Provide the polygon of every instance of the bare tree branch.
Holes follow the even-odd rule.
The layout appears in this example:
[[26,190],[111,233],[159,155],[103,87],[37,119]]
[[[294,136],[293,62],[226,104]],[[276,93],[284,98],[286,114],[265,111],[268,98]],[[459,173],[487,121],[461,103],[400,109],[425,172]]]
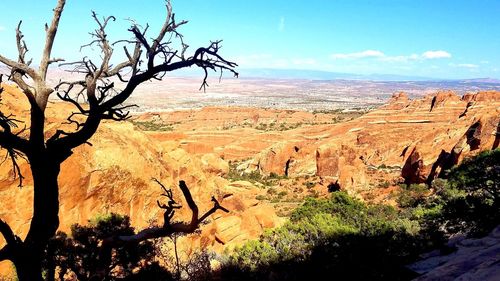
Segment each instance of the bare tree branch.
[[45,46],[43,52],[39,70],[41,78],[45,80],[46,78],[48,67],[51,62],[50,58],[55,37],[58,27],[60,18],[65,4],[65,0],[58,0],[57,5],[54,10],[54,15],[52,21],[50,25],[46,30],[46,35]]
[[[145,35],[149,25],[142,30],[135,24],[129,29],[136,38],[133,55],[129,52],[126,46],[123,47],[127,60],[113,67],[108,64],[113,53],[113,45],[119,42],[126,43],[135,42],[130,40],[120,40],[110,45],[105,29],[112,17],[108,17],[100,20],[95,13],[91,14],[99,27],[92,34],[93,39],[87,46],[97,44],[101,50],[102,60],[100,67],[95,66],[91,61],[85,58],[81,61],[72,63],[78,71],[86,72],[85,95],[90,106],[89,110],[82,110],[77,101],[68,94],[71,89],[63,95],[57,94],[64,100],[74,104],[87,119],[77,131],[64,136],[58,135],[57,138],[51,137],[51,141],[68,150],[87,142],[103,119],[122,120],[128,118],[128,113],[121,104],[127,100],[138,85],[151,79],[161,79],[165,73],[188,67],[195,66],[204,69],[205,73],[201,86],[203,89],[207,86],[208,70],[219,71],[227,70],[238,77],[238,73],[234,70],[237,64],[224,59],[218,54],[221,41],[211,42],[208,47],[197,49],[193,56],[185,59],[184,56],[187,46],[184,42],[181,34],[176,31],[178,27],[187,21],[175,22],[175,16],[172,12],[170,2],[166,0],[167,14],[165,23],[153,42],[149,43]],[[112,85],[105,83],[103,78],[116,76],[122,81],[126,81],[126,87],[114,95],[109,95]],[[171,49],[170,41],[162,42],[168,32],[181,41],[183,48],[180,56],[178,50]],[[141,62],[140,57],[142,53],[141,49],[145,49],[147,68],[141,71],[139,67]],[[126,80],[119,72],[128,67],[132,69],[130,78]],[[104,83],[100,89],[101,97],[96,97],[97,83]],[[162,63],[155,65],[155,58],[161,58]]]
[[199,218],[198,215],[198,208],[187,186],[183,180],[179,181],[179,186],[188,205],[192,213],[192,217],[189,223],[180,222],[171,224],[170,221],[172,217],[170,215],[178,207],[172,197],[171,191],[165,188],[165,186],[155,178],[152,180],[159,184],[164,192],[161,196],[166,196],[172,204],[172,208],[157,201],[159,207],[166,210],[164,217],[167,218],[162,227],[151,227],[141,230],[136,235],[120,236],[115,236],[107,238],[102,241],[99,257],[100,263],[102,267],[98,272],[100,279],[108,274],[106,266],[110,264],[112,251],[113,248],[124,246],[125,244],[138,243],[145,240],[163,237],[169,237],[175,234],[187,234],[195,232],[203,221],[209,216],[218,210],[229,212],[226,208],[222,207],[214,197],[211,198],[215,205]]
[[185,233],[183,234],[193,233],[206,218],[218,210],[221,210],[225,212],[230,212],[226,208],[222,207],[214,197],[211,198],[214,203],[214,206],[199,218],[198,215],[198,208],[192,197],[188,187],[187,186],[184,181],[179,181],[179,186],[188,205],[192,213],[191,221],[188,223],[181,222],[170,224],[169,222],[162,227],[154,227],[145,229],[134,235],[126,236],[119,236],[110,238],[104,242],[119,245],[126,243],[139,242],[147,239],[163,237],[169,236],[175,233]]
[[[17,162],[18,156],[24,159],[24,155],[29,152],[28,141],[21,138],[18,134],[23,133],[24,129],[16,133],[12,133],[12,128],[18,128],[17,123],[22,122],[14,118],[13,114],[6,115],[0,111],[0,128],[4,129],[0,133],[0,147],[4,148],[7,152],[5,159],[0,163],[1,165],[9,157],[13,166],[13,170],[14,178],[19,177],[19,187],[22,186],[23,174],[22,176],[21,170]],[[1,88],[2,79],[3,75],[0,74],[0,105],[1,103],[1,95],[3,91],[3,88]]]
[[17,239],[9,225],[4,221],[1,218],[0,221],[0,232],[4,237],[7,243],[7,244],[14,243],[15,243]]
[[22,23],[22,21],[20,21],[16,29],[16,40],[18,52],[18,62],[22,64],[26,64],[25,60],[25,56],[28,51],[25,41],[23,39],[24,35],[22,33],[20,28]]
[[3,236],[6,242],[6,244],[0,251],[0,261],[8,259],[12,259],[12,257],[15,253],[17,247],[22,243],[19,237],[14,234],[11,228],[6,222],[1,219],[0,220],[0,232]]
[[[27,126],[22,129],[18,128],[15,116],[0,111],[0,146],[8,151],[3,161],[11,160],[13,164],[14,176],[19,176],[21,185],[22,181],[21,169],[18,163],[19,157],[26,159],[30,165],[33,178],[33,215],[28,233],[20,250],[30,261],[17,263],[19,273],[29,272],[19,279],[26,280],[39,280],[41,275],[39,264],[42,251],[59,226],[59,188],[57,179],[60,172],[60,164],[71,155],[74,148],[89,142],[90,138],[95,134],[102,120],[108,119],[120,121],[129,118],[129,110],[132,106],[125,103],[134,91],[140,84],[153,79],[160,80],[169,72],[193,66],[203,69],[205,74],[201,83],[203,90],[208,84],[207,80],[210,71],[220,72],[226,71],[237,76],[236,63],[226,60],[220,54],[220,41],[212,42],[207,47],[197,49],[192,56],[186,55],[188,46],[178,28],[188,22],[184,21],[177,22],[169,0],[166,1],[167,14],[163,25],[156,35],[151,37],[147,34],[149,26],[142,27],[134,23],[129,30],[134,38],[110,43],[106,29],[115,20],[114,16],[99,18],[95,12],[91,14],[97,25],[87,46],[98,47],[98,56],[83,57],[80,61],[59,64],[69,65],[74,73],[83,75],[73,81],[61,81],[56,88],[47,86],[47,74],[50,64],[65,60],[51,55],[60,20],[66,0],[58,0],[50,24],[45,26],[45,43],[38,69],[31,67],[31,61],[26,59],[28,49],[19,23],[16,30],[17,60],[12,60],[0,55],[0,63],[6,65],[10,71],[9,79],[17,84],[30,103],[29,135],[26,139],[22,138]],[[157,201],[158,206],[164,210],[164,225],[143,230],[135,235],[115,237],[104,240],[102,245],[103,251],[102,259],[110,258],[112,248],[128,243],[135,243],[151,238],[167,236],[177,233],[193,233],[201,223],[217,210],[227,211],[212,197],[214,206],[200,217],[197,207],[185,183],[182,181],[178,184],[192,213],[190,222],[173,222],[174,213],[178,207],[170,191],[162,187],[167,202]],[[77,125],[75,131],[56,129],[53,135],[47,138],[45,127],[46,120],[45,111],[49,97],[55,90],[62,101],[72,104],[76,110],[67,117],[67,122]],[[114,48],[118,43],[123,49],[125,59],[113,66],[112,62]],[[9,241],[13,241],[10,229],[0,222],[0,231]],[[0,258],[8,258],[10,243],[0,251]],[[116,89],[112,78],[116,78],[125,83],[122,89]]]

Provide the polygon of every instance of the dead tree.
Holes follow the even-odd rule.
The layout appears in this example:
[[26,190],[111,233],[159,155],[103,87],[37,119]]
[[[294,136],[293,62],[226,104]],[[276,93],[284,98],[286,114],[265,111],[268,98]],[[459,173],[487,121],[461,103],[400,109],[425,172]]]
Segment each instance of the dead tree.
[[[205,70],[200,88],[206,88],[208,71],[228,71],[236,76],[235,63],[225,60],[220,54],[220,41],[211,42],[208,46],[196,49],[192,55],[187,55],[188,49],[178,28],[188,22],[176,20],[170,2],[166,2],[166,18],[161,29],[152,40],[148,40],[148,25],[142,28],[134,23],[129,30],[133,38],[110,43],[106,29],[108,24],[116,20],[113,16],[101,18],[93,11],[92,16],[98,27],[91,33],[92,41],[85,46],[91,46],[100,51],[99,62],[85,57],[79,61],[64,63],[65,67],[71,67],[71,71],[81,74],[84,78],[74,81],[62,81],[55,87],[50,87],[47,82],[47,72],[50,65],[64,60],[52,56],[52,50],[60,20],[65,4],[65,0],[58,0],[51,23],[45,26],[46,35],[44,48],[38,68],[34,67],[26,57],[28,50],[24,40],[20,22],[16,30],[18,58],[13,60],[0,55],[0,63],[10,68],[9,80],[16,84],[30,104],[30,115],[26,131],[17,127],[18,122],[13,116],[3,112],[0,116],[0,145],[7,153],[21,184],[22,180],[18,163],[20,157],[26,158],[30,166],[34,184],[33,214],[28,233],[24,239],[16,236],[6,222],[0,220],[0,230],[7,243],[0,251],[0,260],[11,260],[16,266],[19,280],[42,280],[41,267],[42,252],[59,226],[59,198],[58,177],[61,165],[73,152],[74,148],[87,143],[97,130],[102,121],[107,119],[121,121],[129,118],[128,107],[123,104],[140,84],[152,79],[162,79],[165,73],[193,66]],[[67,117],[67,121],[76,126],[74,130],[58,130],[50,136],[46,136],[45,124],[47,102],[54,92],[61,100],[74,105],[76,111]],[[124,61],[114,65],[110,62],[116,49],[124,54]],[[192,224],[169,228],[176,231],[186,231],[192,228]],[[123,89],[116,89],[112,77],[125,83]],[[174,41],[181,45],[180,49],[174,49]]]
[[162,204],[157,201],[158,205],[161,209],[165,209],[164,218],[164,222],[162,226],[155,227],[151,227],[141,230],[137,234],[128,236],[114,236],[103,240],[100,251],[99,257],[100,261],[99,264],[103,266],[97,274],[98,280],[106,278],[112,268],[107,266],[111,264],[112,254],[112,249],[118,247],[131,243],[138,243],[144,240],[165,237],[170,237],[175,234],[189,234],[195,232],[198,228],[207,218],[218,210],[225,212],[230,212],[226,208],[222,207],[216,199],[212,196],[213,207],[200,216],[198,206],[194,201],[189,189],[184,181],[179,181],[179,186],[188,206],[191,211],[191,222],[171,222],[176,209],[182,208],[174,200],[172,191],[168,189],[156,179],[152,179],[159,184],[164,192],[162,195],[168,198],[168,205]]

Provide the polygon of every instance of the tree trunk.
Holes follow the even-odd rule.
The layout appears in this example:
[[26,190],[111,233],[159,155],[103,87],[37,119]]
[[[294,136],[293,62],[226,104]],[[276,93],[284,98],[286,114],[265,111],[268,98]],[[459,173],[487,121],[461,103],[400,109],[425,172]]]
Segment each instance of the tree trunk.
[[15,265],[18,279],[20,281],[26,281],[30,280],[37,281],[43,281],[41,263],[41,256],[37,256],[30,252],[30,247],[24,247],[18,258],[13,261]]
[[21,281],[28,280],[43,280],[42,275],[42,267],[41,265],[44,251],[47,246],[49,239],[53,237],[59,225],[59,219],[58,214],[59,210],[58,189],[58,184],[57,180],[60,170],[60,162],[56,160],[53,154],[44,149],[41,153],[29,156],[34,185],[33,217],[31,223],[29,231],[22,245],[22,249],[18,256],[14,261],[19,280]]

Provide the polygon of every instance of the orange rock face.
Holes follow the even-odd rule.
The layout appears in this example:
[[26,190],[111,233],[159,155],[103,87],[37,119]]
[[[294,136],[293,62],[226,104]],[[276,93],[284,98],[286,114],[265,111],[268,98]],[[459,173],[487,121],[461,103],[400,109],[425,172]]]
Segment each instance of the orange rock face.
[[[76,148],[73,155],[63,163],[58,180],[60,189],[60,230],[68,232],[72,223],[86,224],[88,220],[98,215],[113,212],[130,216],[132,224],[138,229],[148,226],[153,219],[162,224],[162,210],[157,207],[156,200],[161,200],[161,188],[150,178],[155,177],[167,186],[172,188],[176,200],[186,207],[176,212],[177,220],[190,220],[191,215],[177,186],[178,180],[185,180],[201,213],[212,207],[211,196],[215,196],[222,205],[231,211],[229,214],[218,212],[211,216],[208,224],[203,226],[199,235],[194,235],[182,243],[185,253],[201,247],[209,247],[214,250],[221,251],[225,248],[257,237],[266,228],[275,227],[280,221],[268,203],[255,200],[257,188],[250,184],[245,187],[235,185],[222,177],[228,173],[228,163],[216,153],[197,155],[187,152],[182,146],[169,144],[169,141],[160,141],[136,128],[129,122],[104,122],[91,140],[92,146],[86,145]],[[13,177],[12,167],[8,161],[0,166],[0,195],[4,203],[0,207],[0,217],[9,223],[16,234],[23,238],[27,233],[32,215],[33,185],[28,164],[22,160],[18,161],[24,176],[23,187],[17,187],[19,181]],[[28,111],[28,106],[15,88],[6,85],[2,98],[2,110],[6,113],[13,113],[21,119]],[[54,130],[56,123],[63,122],[71,108],[59,103],[51,103],[46,114],[51,117],[47,125],[49,132]]]
[[[289,176],[300,176],[293,171],[309,170],[322,177],[331,177],[337,180],[341,187],[350,190],[366,189],[372,187],[380,177],[392,182],[401,177],[408,183],[418,183],[429,182],[444,169],[452,167],[465,157],[471,156],[483,150],[499,147],[500,97],[498,92],[482,92],[464,95],[463,99],[448,90],[416,100],[411,100],[403,93],[395,94],[388,104],[361,117],[348,122],[330,125],[322,125],[298,128],[287,134],[288,139],[270,148],[272,153],[259,153],[252,163],[259,163],[258,168],[264,173],[272,172],[282,174],[287,170]],[[294,150],[284,148],[295,146],[299,143],[300,158]],[[287,168],[287,160],[292,160],[295,169]],[[312,160],[315,164],[316,170],[309,169]]]
[[[248,172],[257,170],[264,175],[276,174],[297,177],[316,175],[337,183],[343,188],[350,190],[361,190],[376,186],[379,181],[395,182],[400,180],[410,183],[428,182],[445,170],[456,164],[464,158],[483,150],[498,147],[499,139],[498,132],[500,93],[495,91],[468,93],[461,98],[451,91],[441,91],[412,101],[405,93],[395,93],[387,104],[355,120],[339,123],[331,122],[332,116],[298,112],[242,108],[208,108],[186,112],[161,113],[156,117],[174,124],[184,117],[187,121],[175,128],[185,130],[181,137],[178,132],[156,133],[151,134],[155,139],[168,140],[193,154],[215,153],[226,160],[245,160],[250,158],[240,170]],[[254,125],[260,123],[271,124],[275,122],[302,124],[287,130],[272,129],[256,130]]]
[[[271,204],[254,199],[262,189],[246,181],[231,181],[225,178],[229,172],[228,161],[239,161],[241,171],[257,171],[265,175],[275,174],[298,178],[316,176],[321,178],[318,186],[333,186],[352,191],[362,191],[376,186],[380,181],[416,183],[430,181],[441,172],[462,160],[483,150],[498,147],[500,142],[500,92],[481,92],[460,97],[451,92],[441,92],[417,100],[411,100],[403,93],[395,94],[388,104],[361,117],[347,122],[335,123],[331,114],[246,108],[215,108],[165,113],[150,113],[137,117],[134,122],[157,122],[171,126],[173,131],[143,131],[130,122],[104,122],[91,140],[92,146],[85,145],[77,148],[74,153],[62,166],[59,178],[61,230],[67,231],[73,223],[83,224],[98,214],[114,212],[130,216],[133,225],[139,228],[147,226],[152,219],[161,222],[162,214],[156,203],[162,190],[150,178],[155,177],[171,188],[180,203],[183,199],[176,185],[179,180],[185,180],[202,212],[211,208],[210,196],[215,196],[231,213],[215,213],[199,234],[187,238],[186,254],[198,247],[210,247],[218,251],[256,237],[266,228],[274,227],[281,222]],[[28,164],[20,160],[21,170],[26,177],[23,188],[18,188],[11,166],[7,162],[0,166],[0,196],[4,203],[0,205],[0,217],[8,222],[17,234],[23,238],[29,228],[32,200],[32,183]],[[6,85],[1,107],[5,113],[15,113],[21,120],[29,111],[27,102],[18,98],[16,89]],[[47,110],[49,133],[54,131],[71,110],[70,106],[52,102]],[[182,209],[177,213],[178,219],[189,219],[189,210]]]

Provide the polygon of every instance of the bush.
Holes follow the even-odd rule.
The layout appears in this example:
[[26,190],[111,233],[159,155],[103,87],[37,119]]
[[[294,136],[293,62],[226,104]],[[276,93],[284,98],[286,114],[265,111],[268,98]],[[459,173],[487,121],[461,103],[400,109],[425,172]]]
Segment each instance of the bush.
[[[101,215],[94,219],[90,220],[88,226],[84,226],[76,224],[71,227],[71,237],[63,232],[58,232],[55,237],[51,239],[47,248],[43,266],[45,272],[54,272],[56,266],[60,267],[62,275],[67,272],[72,272],[76,274],[79,280],[88,280],[103,266],[98,262],[99,248],[99,241],[114,235],[134,235],[134,228],[131,227],[129,217],[116,214],[111,214],[107,215]],[[111,270],[107,280],[138,280],[136,274],[143,274],[147,276],[161,272],[168,272],[160,267],[153,261],[155,252],[152,243],[147,240],[138,244],[131,244],[115,249],[109,267],[117,270]],[[160,280],[170,280],[168,278]]]
[[403,184],[402,183],[400,191],[396,200],[399,206],[403,208],[415,207],[424,202],[427,194],[429,190],[425,185],[421,184],[413,184],[409,185]]
[[266,197],[263,195],[258,195],[254,198],[257,200],[266,200]]
[[281,198],[287,195],[289,193],[285,191],[282,191],[278,193],[277,196]]
[[464,160],[462,164],[452,169],[448,175],[448,181],[444,190],[439,194],[444,202],[441,224],[447,230],[448,234],[461,233],[469,233],[473,235],[479,235],[489,233],[495,226],[500,225],[500,149],[483,152],[476,157]]
[[378,183],[380,184],[376,187],[381,188],[388,188],[390,186],[390,182],[386,181],[382,181],[384,182]]
[[367,205],[359,200],[351,197],[346,192],[336,192],[328,199],[307,198],[303,205],[294,210],[288,223],[278,228],[266,231],[258,241],[251,241],[236,249],[224,267],[225,277],[234,280],[301,280],[321,273],[334,274],[340,278],[365,279],[390,279],[403,271],[403,264],[415,256],[420,249],[417,235],[420,229],[417,221],[400,217],[396,209],[389,206]]
[[305,183],[304,181],[304,185],[309,189],[313,188],[316,184],[315,182],[306,181]]

